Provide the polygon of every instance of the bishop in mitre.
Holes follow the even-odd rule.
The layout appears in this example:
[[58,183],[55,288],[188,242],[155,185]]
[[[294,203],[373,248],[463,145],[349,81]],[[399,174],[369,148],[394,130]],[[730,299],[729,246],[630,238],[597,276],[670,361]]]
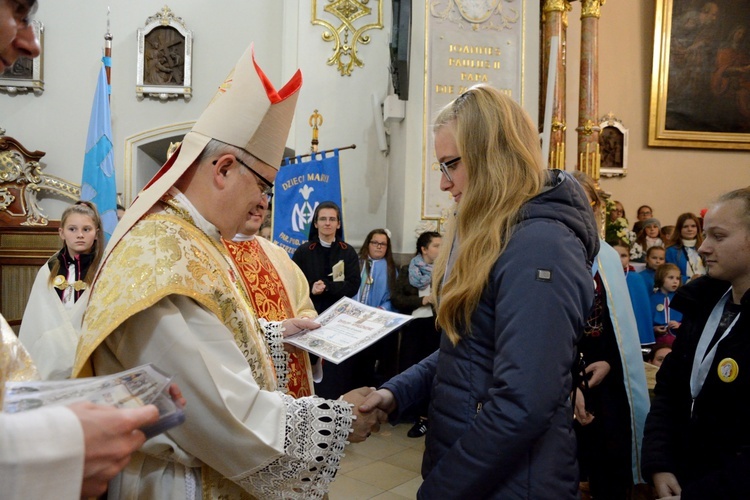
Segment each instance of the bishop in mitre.
[[282,156],[302,80],[299,70],[283,88],[276,90],[257,64],[251,47],[247,50],[178,149],[134,201],[118,225],[105,252],[103,264],[91,288],[73,373],[104,375],[149,363],[174,376],[188,402],[185,424],[149,440],[121,474],[110,483],[109,498],[197,499],[202,498],[323,498],[337,470],[347,440],[360,441],[379,426],[375,415],[359,415],[356,407],[368,390],[351,391],[335,402],[312,396],[296,398],[282,391],[283,362],[277,360],[283,331],[295,328],[288,322],[266,322],[256,316],[240,273],[221,242],[237,234],[273,182]]

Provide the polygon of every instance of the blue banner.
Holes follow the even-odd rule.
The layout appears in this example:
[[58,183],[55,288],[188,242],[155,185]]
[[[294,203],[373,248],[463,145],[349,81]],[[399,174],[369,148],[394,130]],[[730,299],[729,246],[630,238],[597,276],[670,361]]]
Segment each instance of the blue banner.
[[313,154],[307,162],[299,157],[294,158],[295,163],[290,163],[290,158],[285,159],[275,180],[275,189],[273,201],[272,240],[285,249],[291,256],[299,245],[308,240],[308,235],[315,208],[323,201],[333,201],[341,208],[342,202],[339,162],[339,150],[330,151],[328,158],[322,153]]
[[105,68],[109,65],[111,59],[105,57],[98,76],[97,85],[92,107],[86,144],[81,187],[81,199],[93,202],[99,211],[105,235],[105,246],[118,221],[116,208],[117,199],[109,97],[110,89],[107,81]]

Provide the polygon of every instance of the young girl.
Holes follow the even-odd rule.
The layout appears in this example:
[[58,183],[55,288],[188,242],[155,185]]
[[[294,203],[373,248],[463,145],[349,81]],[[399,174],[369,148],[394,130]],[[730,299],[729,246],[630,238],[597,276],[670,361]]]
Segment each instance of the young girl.
[[660,236],[661,234],[661,225],[658,219],[654,218],[649,218],[642,222],[642,228],[639,232],[637,237],[636,242],[640,244],[645,251],[655,246],[660,247],[664,247],[664,243]]
[[85,201],[78,201],[63,212],[59,230],[62,247],[39,271],[31,291],[22,322],[19,337],[30,353],[44,379],[62,379],[70,376],[78,339],[78,332],[74,326],[82,314],[84,301],[79,300],[93,280],[103,251],[104,236],[99,215],[93,203]]
[[703,238],[700,230],[700,223],[696,215],[689,213],[683,213],[678,217],[673,235],[670,241],[670,244],[666,251],[666,262],[675,264],[679,268],[684,283],[706,273],[703,261],[697,250],[703,242]]
[[649,296],[653,294],[654,288],[655,272],[665,261],[665,249],[662,247],[655,246],[648,249],[646,256],[646,268],[642,271],[638,273],[644,283]]
[[681,284],[680,271],[676,265],[670,263],[666,263],[659,267],[655,276],[655,285],[658,289],[651,297],[652,312],[653,320],[653,328],[656,342],[671,346],[675,338],[676,331],[680,326],[682,319],[682,314],[670,308],[670,304],[674,296],[675,292]]

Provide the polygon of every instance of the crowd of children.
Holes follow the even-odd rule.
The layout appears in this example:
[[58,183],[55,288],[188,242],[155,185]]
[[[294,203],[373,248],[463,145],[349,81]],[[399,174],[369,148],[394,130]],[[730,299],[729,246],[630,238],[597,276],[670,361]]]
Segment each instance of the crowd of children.
[[[621,237],[607,241],[620,255],[637,321],[646,361],[651,360],[655,345],[667,348],[671,346],[679,331],[682,314],[670,308],[671,301],[679,286],[705,273],[705,265],[697,251],[703,240],[701,232],[701,219],[693,213],[686,212],[679,216],[674,226],[662,226],[659,220],[653,216],[652,208],[643,204],[637,211],[638,219],[628,237]],[[609,225],[627,223],[624,206],[616,200],[610,207],[607,219]],[[636,244],[643,255],[635,259],[633,248]]]

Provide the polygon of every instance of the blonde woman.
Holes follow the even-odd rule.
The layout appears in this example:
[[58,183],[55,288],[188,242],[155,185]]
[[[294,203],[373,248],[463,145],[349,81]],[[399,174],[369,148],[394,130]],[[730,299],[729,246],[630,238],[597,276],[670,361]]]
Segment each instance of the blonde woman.
[[576,344],[594,297],[589,264],[599,248],[594,219],[579,183],[563,172],[544,170],[536,128],[518,104],[495,88],[476,85],[463,94],[441,111],[434,126],[436,155],[442,172],[440,188],[450,193],[457,205],[433,271],[433,288],[438,300],[437,322],[442,329],[440,349],[371,394],[360,409],[365,412],[377,407],[388,412],[392,420],[429,398],[429,421],[422,470],[424,480],[417,498],[577,498],[578,482],[570,391]]

